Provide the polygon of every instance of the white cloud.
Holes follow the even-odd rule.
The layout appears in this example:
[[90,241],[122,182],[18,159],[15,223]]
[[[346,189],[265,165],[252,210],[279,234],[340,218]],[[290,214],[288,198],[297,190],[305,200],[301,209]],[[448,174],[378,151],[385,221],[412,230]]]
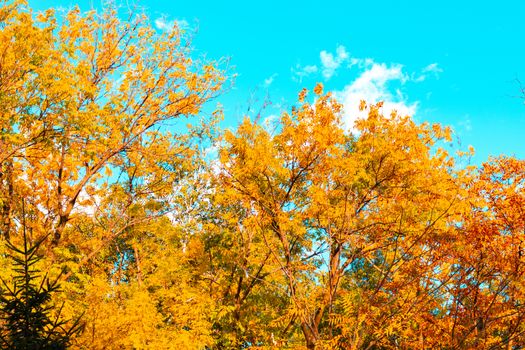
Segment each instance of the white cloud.
[[168,32],[172,31],[175,26],[176,26],[181,30],[187,30],[190,28],[189,24],[185,19],[175,20],[168,21],[166,17],[158,17],[154,22],[157,29],[162,30],[160,31]]
[[343,63],[349,59],[349,55],[344,46],[340,45],[336,49],[335,55],[324,50],[320,52],[320,57],[322,68],[322,74],[325,79],[330,79],[341,65]]
[[353,58],[351,59],[345,47],[339,44],[334,54],[323,49],[320,53],[320,68],[316,65],[310,65],[302,66],[299,64],[292,68],[293,80],[301,82],[303,78],[321,72],[322,76],[327,80],[331,78],[335,73],[345,62],[349,61],[349,66],[351,66],[358,63]]
[[393,92],[389,89],[389,84],[393,82],[403,85],[409,80],[409,76],[403,72],[403,66],[398,64],[387,65],[383,63],[373,63],[369,61],[366,69],[352,82],[339,91],[334,92],[334,97],[343,104],[343,121],[347,127],[352,128],[356,119],[366,117],[367,111],[359,111],[359,105],[362,100],[366,101],[368,104],[383,101],[383,112],[387,117],[394,110],[401,115],[414,115],[418,106],[418,102],[409,103],[400,89]]
[[[303,78],[320,72],[325,79],[325,80],[329,80],[336,72],[340,68],[346,63],[345,68],[352,68],[354,65],[361,69],[367,69],[377,63],[371,58],[363,58],[351,57],[343,45],[339,45],[334,54],[323,49],[320,53],[320,68],[316,65],[310,65],[302,66],[298,64],[290,70],[293,72],[292,80],[301,82]],[[430,74],[438,79],[443,70],[438,63],[430,63],[418,72],[413,72],[405,77],[405,80],[409,80],[413,82],[421,82],[427,79]]]
[[439,67],[438,63],[433,63],[423,68],[422,72],[426,72],[439,73],[443,72],[443,69]]
[[279,74],[275,73],[274,74],[264,80],[264,85],[265,87],[269,87],[273,82],[278,75]]
[[432,74],[436,79],[439,78],[440,72],[441,74],[444,70],[440,67],[439,67],[438,63],[433,63],[428,65],[421,70],[421,74],[417,76],[417,77],[413,75],[412,80],[416,82],[421,82],[425,80],[428,76],[428,74]]
[[313,65],[309,65],[304,67],[304,72],[308,74],[317,72],[318,70],[317,66]]
[[291,68],[292,74],[292,78],[293,80],[301,82],[303,78],[316,73],[318,72],[318,68],[316,65],[312,65],[302,66],[299,64],[295,65],[297,66]]
[[417,75],[412,74],[411,80],[417,83],[422,82],[426,79],[427,76],[423,74],[421,75],[415,76]]
[[[383,102],[382,113],[388,117],[394,110],[400,115],[408,115],[413,116],[416,112],[419,102],[408,100],[402,89],[406,82],[419,83],[431,76],[438,78],[443,69],[436,63],[432,63],[426,66],[419,71],[406,73],[401,64],[389,64],[376,62],[371,58],[365,58],[351,57],[344,46],[339,45],[334,54],[323,49],[320,53],[320,66],[312,65],[302,66],[298,64],[292,68],[293,80],[301,82],[303,78],[312,75],[322,74],[325,80],[329,79],[341,68],[351,69],[355,66],[358,71],[358,76],[341,90],[333,92],[335,98],[343,104],[343,118],[347,127],[352,128],[356,119],[366,117],[367,111],[359,111],[359,103],[363,100],[369,104]],[[399,88],[394,89],[393,84]]]

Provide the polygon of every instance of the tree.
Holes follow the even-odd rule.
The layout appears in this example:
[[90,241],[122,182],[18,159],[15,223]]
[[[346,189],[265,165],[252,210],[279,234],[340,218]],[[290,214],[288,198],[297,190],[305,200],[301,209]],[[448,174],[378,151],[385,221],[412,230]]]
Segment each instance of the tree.
[[[134,188],[140,182],[143,187],[141,191],[160,193],[169,183],[169,164],[188,155],[185,143],[189,135],[175,135],[172,128],[168,131],[164,123],[185,116],[197,115],[203,103],[213,97],[221,85],[223,78],[212,64],[200,66],[190,58],[189,43],[182,38],[177,27],[159,36],[148,25],[144,16],[133,16],[126,22],[120,22],[115,8],[109,7],[103,15],[92,12],[83,15],[77,10],[70,11],[59,26],[52,10],[39,15],[36,23],[29,12],[20,11],[19,7],[12,7],[3,17],[2,41],[4,57],[2,76],[16,76],[16,81],[7,81],[4,88],[18,88],[17,100],[13,102],[10,94],[4,93],[2,120],[2,164],[11,160],[14,178],[24,173],[24,183],[10,184],[21,194],[33,193],[36,203],[45,207],[47,214],[47,222],[53,232],[53,244],[57,246],[78,202],[102,195],[113,181],[108,175],[103,186],[103,174],[118,171]],[[24,49],[27,37],[34,34],[41,44]],[[27,61],[20,62],[19,52],[27,52]],[[152,159],[152,153],[165,159]],[[147,166],[147,175],[142,169]]]
[[[5,324],[17,334],[19,314],[31,303],[36,330],[23,336],[43,341],[41,335],[65,345],[69,331],[55,333],[63,321],[53,321],[51,305],[60,302],[63,319],[75,319],[84,311],[85,330],[70,347],[81,349],[235,349],[253,347],[311,349],[480,349],[513,348],[524,342],[523,238],[524,164],[513,158],[492,159],[480,167],[461,167],[462,156],[449,155],[444,146],[450,143],[451,129],[435,124],[417,123],[408,116],[382,114],[382,103],[360,106],[369,114],[347,130],[341,121],[342,106],[318,84],[312,96],[303,90],[295,107],[281,114],[272,132],[258,123],[262,113],[219,135],[216,125],[222,114],[203,107],[220,92],[226,79],[220,63],[196,58],[189,35],[175,25],[168,31],[156,31],[144,15],[123,12],[111,3],[101,12],[72,10],[59,17],[51,10],[34,15],[22,0],[0,0],[0,255],[0,278],[7,281],[12,277],[6,248],[23,254],[24,284],[7,290],[3,301],[9,311]],[[38,286],[31,265],[56,277]],[[218,159],[205,153],[216,146],[219,150]],[[22,250],[8,242],[25,242]]]
[[[64,264],[68,270],[61,277],[62,292],[55,297],[65,300],[63,312],[68,317],[73,317],[84,308],[87,332],[79,338],[81,346],[106,349],[110,346],[156,346],[164,349],[161,339],[171,339],[167,333],[188,335],[182,347],[207,345],[208,337],[202,329],[207,316],[196,311],[186,318],[181,315],[190,309],[181,300],[174,297],[179,291],[193,295],[199,295],[187,265],[170,275],[169,265],[154,265],[151,261],[168,256],[172,259],[183,256],[181,244],[188,240],[187,231],[178,228],[195,212],[190,199],[203,186],[197,175],[204,165],[199,152],[213,132],[218,115],[214,113],[202,118],[201,107],[219,93],[225,80],[219,62],[207,62],[192,52],[190,37],[176,26],[164,32],[156,32],[145,15],[130,12],[125,19],[116,5],[108,4],[103,12],[80,12],[77,8],[59,16],[52,9],[35,15],[23,1],[1,1],[0,14],[0,157],[0,232],[4,239],[16,239],[17,232],[14,223],[22,218],[22,209],[16,204],[23,197],[32,217],[32,243],[48,237],[42,244],[44,255],[41,263],[53,273]],[[115,315],[128,336],[124,338],[102,313]],[[108,335],[106,343],[98,342],[92,331]],[[179,277],[189,283],[186,289],[170,280]],[[209,310],[207,300],[197,307]],[[179,318],[187,320],[181,324],[172,321]]]
[[473,170],[464,185],[468,190],[469,209],[461,225],[457,226],[454,238],[447,247],[447,266],[445,278],[447,289],[446,297],[448,302],[443,304],[443,309],[440,333],[441,346],[445,345],[473,349],[512,349],[519,344],[523,344],[525,312],[523,305],[524,298],[523,279],[525,264],[523,257],[524,222],[525,218],[523,208],[525,201],[525,163],[521,160],[508,157],[501,157],[492,159]]
[[401,341],[416,341],[421,337],[417,330],[418,318],[430,313],[434,301],[432,277],[443,256],[440,245],[450,237],[450,223],[457,219],[462,207],[456,200],[461,188],[454,175],[454,162],[442,148],[433,149],[437,141],[449,139],[449,131],[438,126],[416,125],[410,118],[393,115],[387,118],[380,114],[380,105],[370,106],[368,118],[358,121],[355,133],[348,133],[342,127],[339,119],[340,105],[328,95],[322,95],[322,86],[316,86],[315,104],[306,103],[306,91],[301,92],[298,106],[289,114],[283,113],[276,135],[272,135],[260,126],[245,119],[235,134],[227,132],[221,154],[220,189],[221,197],[235,208],[222,215],[233,215],[239,223],[237,234],[243,237],[238,248],[237,270],[233,269],[232,276],[238,274],[237,291],[247,291],[253,283],[266,283],[268,288],[274,288],[287,302],[273,319],[282,332],[272,331],[273,336],[280,344],[292,343],[297,326],[303,336],[306,347],[311,349],[321,346],[342,346],[356,349],[369,346],[398,346]]
[[44,240],[39,240],[34,245],[29,244],[24,220],[23,224],[23,247],[18,247],[7,240],[6,244],[15,274],[12,287],[2,278],[3,286],[0,290],[0,316],[3,322],[0,334],[1,345],[2,349],[28,350],[32,349],[37,350],[66,349],[74,336],[78,334],[82,329],[79,318],[67,328],[68,321],[61,319],[61,308],[57,310],[51,303],[52,295],[59,291],[59,278],[50,281],[48,276],[41,277],[36,266],[41,259],[39,255],[39,248]]

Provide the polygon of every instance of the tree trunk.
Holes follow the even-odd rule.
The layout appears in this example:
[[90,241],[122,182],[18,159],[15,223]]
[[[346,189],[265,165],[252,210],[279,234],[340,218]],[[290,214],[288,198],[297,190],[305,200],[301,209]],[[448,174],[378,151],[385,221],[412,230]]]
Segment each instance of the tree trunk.
[[140,260],[138,247],[136,243],[134,243],[133,246],[135,258],[135,260],[137,271],[137,277],[138,285],[141,286],[142,284],[142,274]]
[[0,202],[1,206],[0,219],[0,232],[4,239],[10,239],[11,217],[12,207],[14,191],[13,188],[13,164],[12,160],[6,160],[4,164],[0,164]]
[[317,340],[316,336],[310,328],[306,323],[302,322],[301,325],[301,329],[305,338],[306,348],[309,349],[313,350],[316,348],[316,344]]

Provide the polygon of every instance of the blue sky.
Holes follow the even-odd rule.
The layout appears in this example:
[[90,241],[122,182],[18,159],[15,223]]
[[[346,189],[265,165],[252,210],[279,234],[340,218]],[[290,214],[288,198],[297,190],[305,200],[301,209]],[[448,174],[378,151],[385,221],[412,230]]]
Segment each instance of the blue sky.
[[[506,154],[524,158],[525,104],[517,96],[520,90],[516,79],[521,79],[525,86],[525,25],[525,1],[482,2],[478,1],[358,1],[212,1],[144,0],[139,3],[162,31],[163,22],[177,21],[191,30],[198,28],[194,41],[195,53],[214,59],[230,57],[231,74],[237,74],[234,87],[218,99],[224,105],[227,125],[235,125],[247,111],[250,104],[257,111],[267,94],[272,103],[263,116],[275,114],[294,103],[297,93],[304,87],[311,89],[319,80],[345,104],[345,119],[349,126],[355,117],[358,99],[385,100],[387,107],[414,114],[415,120],[437,122],[452,126],[464,149],[471,144],[476,150],[475,162],[482,162],[490,155]],[[29,0],[34,9],[79,5],[82,10],[100,6],[101,1],[73,1]],[[132,2],[121,0],[122,5]]]

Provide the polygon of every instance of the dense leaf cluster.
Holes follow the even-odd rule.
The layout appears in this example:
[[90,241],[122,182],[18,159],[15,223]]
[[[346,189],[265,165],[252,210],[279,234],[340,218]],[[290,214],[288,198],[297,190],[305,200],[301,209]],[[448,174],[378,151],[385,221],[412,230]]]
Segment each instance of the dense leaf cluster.
[[[103,12],[73,10],[57,15],[53,9],[35,15],[22,0],[0,0],[0,277],[3,281],[1,337],[4,348],[141,349],[516,349],[525,344],[525,161],[509,157],[491,159],[477,167],[469,163],[473,151],[453,153],[452,129],[394,113],[384,116],[382,104],[361,102],[361,117],[349,126],[342,106],[318,84],[311,93],[304,89],[293,107],[276,118],[245,118],[235,130],[217,130],[222,111],[202,107],[220,92],[227,78],[219,63],[197,58],[183,27],[156,30],[147,18],[109,4]],[[86,331],[77,333],[80,314]]]

